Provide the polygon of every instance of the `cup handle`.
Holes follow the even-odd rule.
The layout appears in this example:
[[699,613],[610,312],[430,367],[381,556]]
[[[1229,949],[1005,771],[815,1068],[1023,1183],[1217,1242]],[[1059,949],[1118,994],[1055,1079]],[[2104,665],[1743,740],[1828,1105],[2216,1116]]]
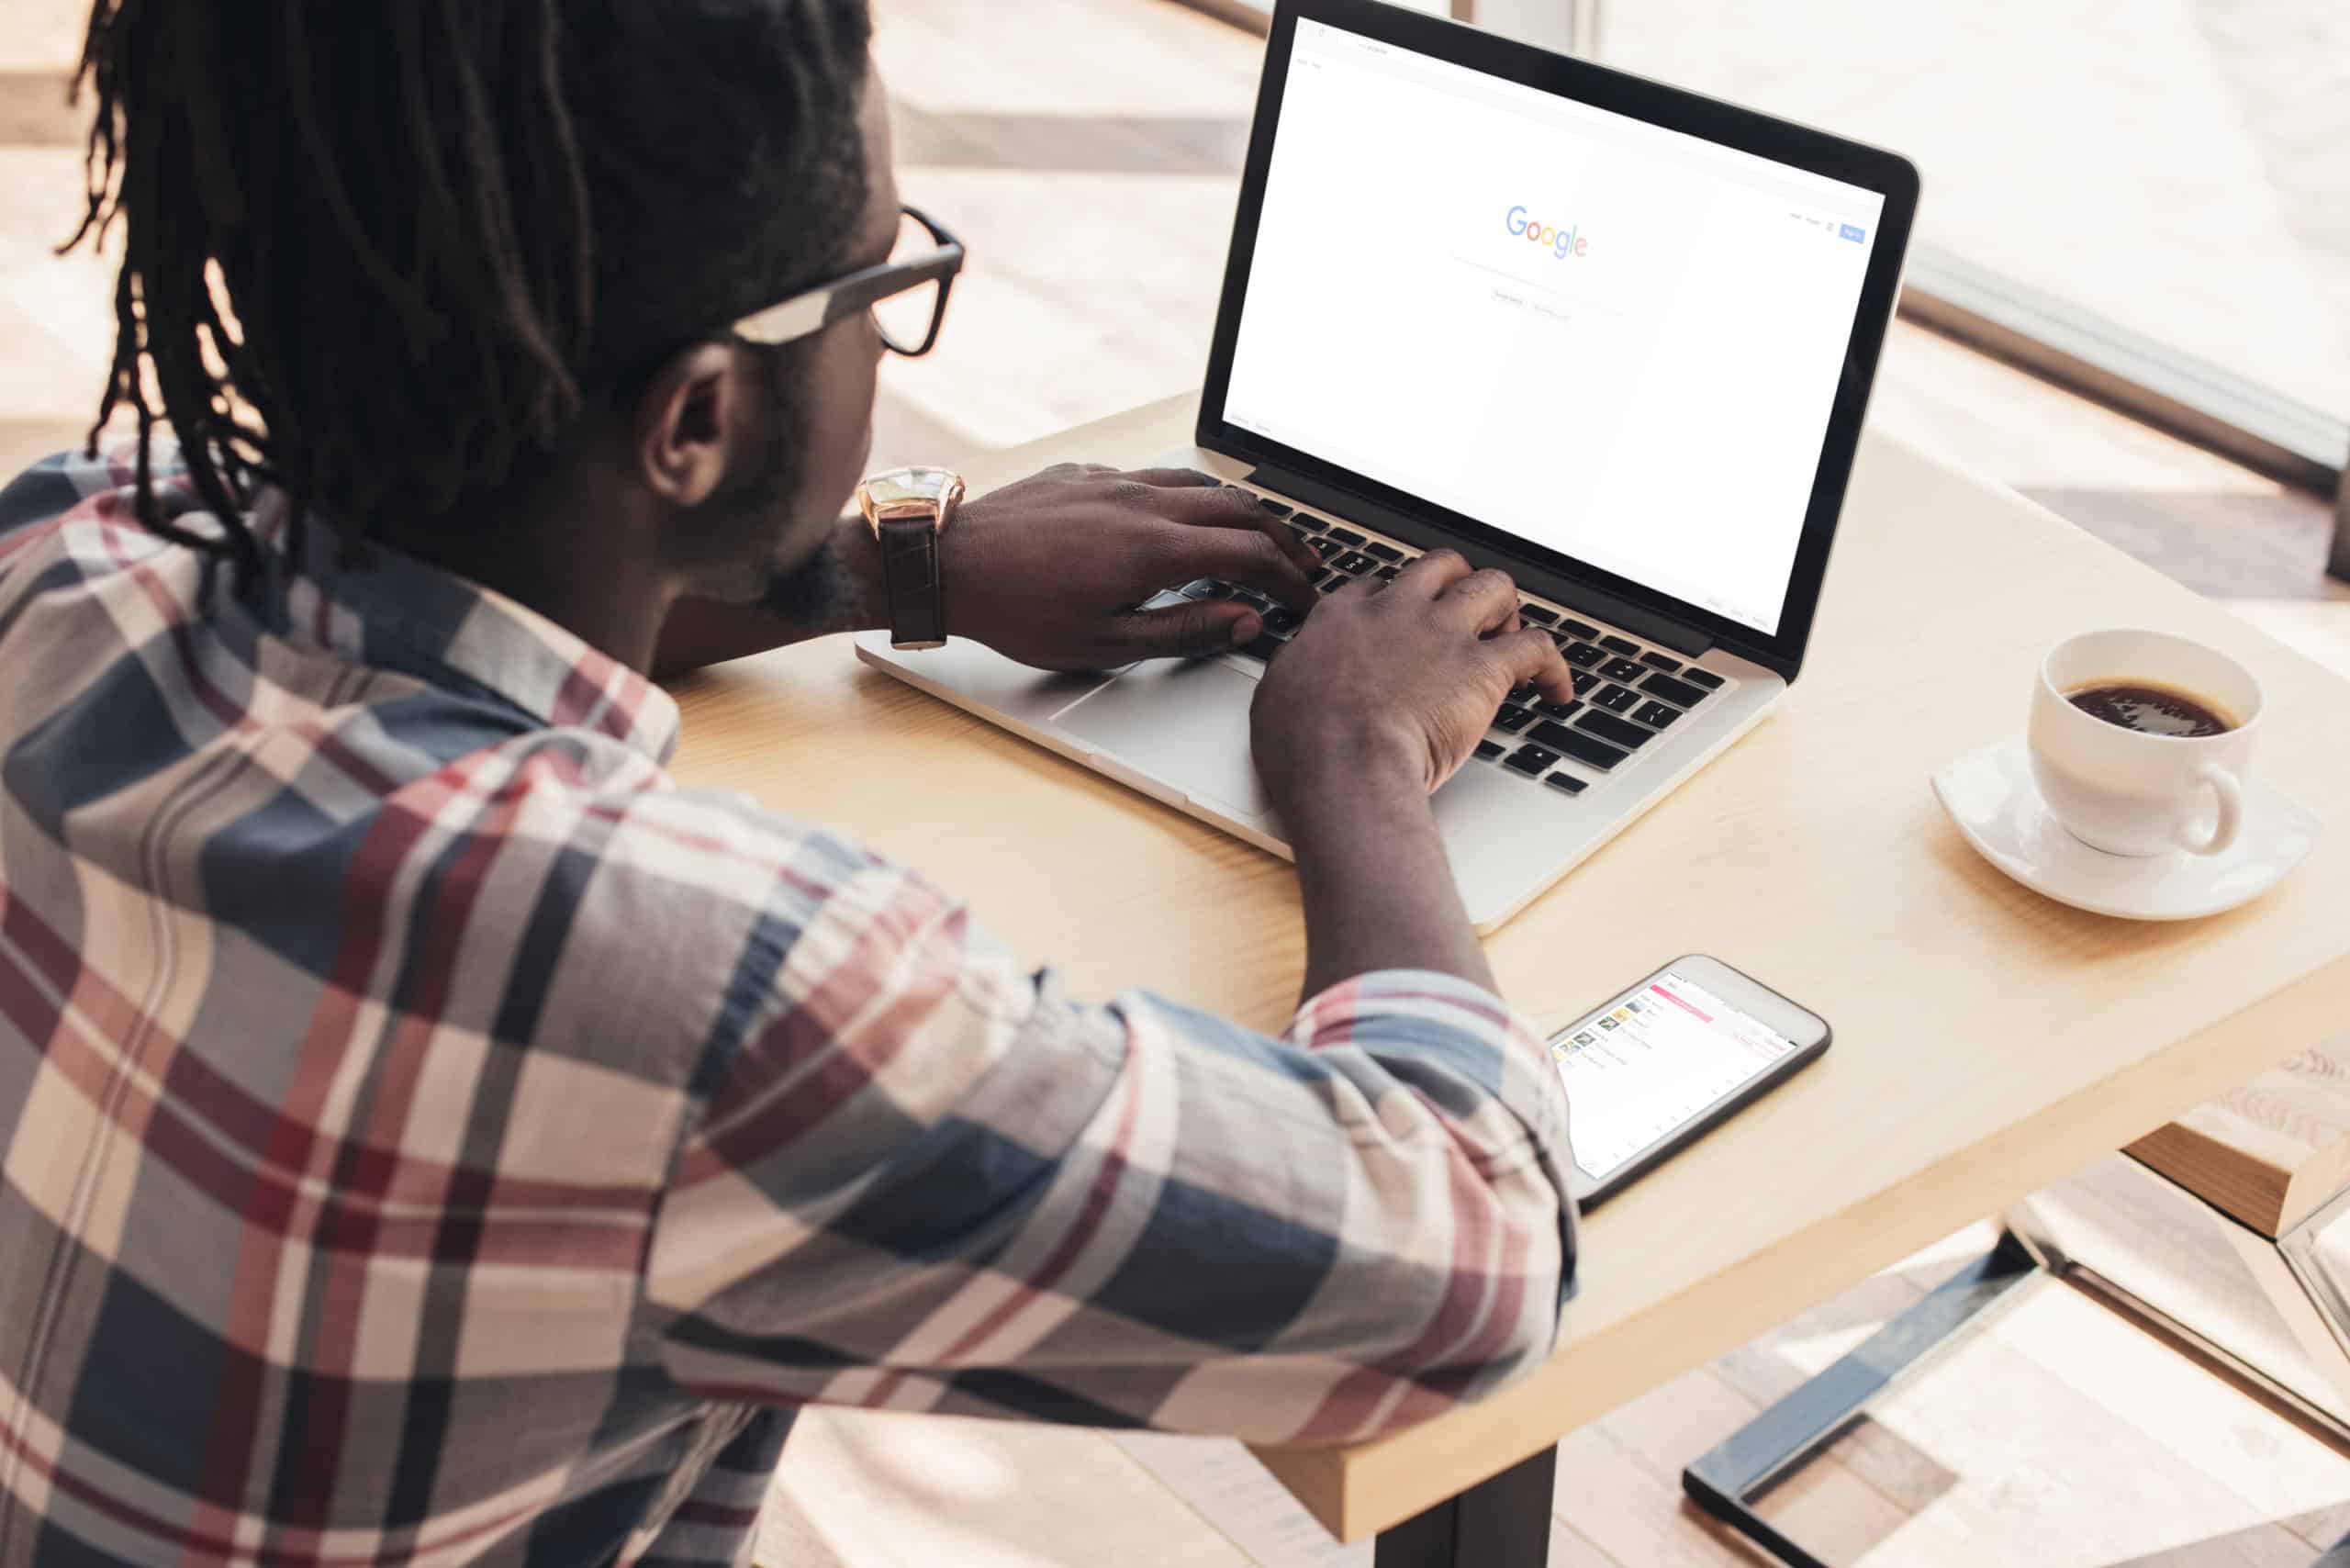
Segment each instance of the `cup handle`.
[[2218,803],[2218,821],[2209,838],[2198,842],[2183,828],[2177,836],[2181,846],[2193,854],[2207,856],[2221,854],[2233,846],[2241,831],[2244,811],[2242,785],[2233,773],[2215,766],[2206,766],[2196,775],[2199,782],[2211,786]]

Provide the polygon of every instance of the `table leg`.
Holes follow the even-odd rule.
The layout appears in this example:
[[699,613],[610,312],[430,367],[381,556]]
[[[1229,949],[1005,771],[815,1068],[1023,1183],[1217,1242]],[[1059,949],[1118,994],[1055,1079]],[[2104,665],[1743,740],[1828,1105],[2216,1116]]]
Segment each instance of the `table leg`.
[[1378,1535],[1374,1568],[1544,1568],[1548,1556],[1557,1453],[1553,1446]]
[[1826,1445],[1862,1414],[1865,1405],[2037,1270],[2037,1260],[2012,1231],[2003,1231],[1995,1247],[1845,1356],[1782,1399],[1684,1471],[1684,1488],[1693,1502],[1781,1559],[1791,1568],[1826,1568],[1825,1564],[1774,1529],[1752,1506],[1754,1500]]
[[2350,465],[2345,465],[2337,486],[2333,531],[2329,554],[2328,572],[2336,579],[2350,580]]

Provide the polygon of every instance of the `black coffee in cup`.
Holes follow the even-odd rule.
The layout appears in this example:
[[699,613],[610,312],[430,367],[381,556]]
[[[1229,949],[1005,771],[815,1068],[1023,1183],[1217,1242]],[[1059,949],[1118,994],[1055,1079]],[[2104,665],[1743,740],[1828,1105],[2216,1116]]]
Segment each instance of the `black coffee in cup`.
[[2236,722],[2213,701],[2173,687],[2142,682],[2134,683],[2098,683],[2077,688],[2065,694],[2072,705],[2099,721],[2143,734],[2182,738],[2204,737],[2224,734],[2237,728]]

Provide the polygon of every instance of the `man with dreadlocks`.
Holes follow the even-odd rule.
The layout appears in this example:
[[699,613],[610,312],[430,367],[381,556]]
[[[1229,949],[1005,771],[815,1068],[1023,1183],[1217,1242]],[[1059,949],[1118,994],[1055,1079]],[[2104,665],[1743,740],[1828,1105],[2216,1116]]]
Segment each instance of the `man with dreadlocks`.
[[97,0],[83,69],[95,99],[88,235],[120,235],[119,342],[101,410],[136,416],[129,448],[47,461],[0,492],[0,1563],[737,1562],[796,1406],[826,1402],[1327,1443],[1364,1439],[1482,1395],[1547,1352],[1574,1260],[1561,1094],[1539,1038],[1501,1002],[1454,894],[1427,804],[1516,682],[1569,690],[1550,643],[1516,627],[1510,583],[1438,552],[1387,587],[1315,602],[1292,546],[1244,496],[1181,472],[1058,469],[970,502],[934,546],[954,629],[1043,666],[1091,667],[1249,641],[1262,614],[1239,600],[1135,612],[1162,586],[1221,576],[1313,614],[1258,698],[1259,767],[1294,834],[1310,950],[1299,1013],[1276,1039],[1138,991],[1087,1005],[1017,966],[946,892],[843,838],[666,780],[678,711],[649,675],[887,619],[888,577],[873,531],[843,514],[867,454],[879,353],[926,350],[938,320],[888,337],[875,309],[944,290],[959,252],[899,207],[863,0]]

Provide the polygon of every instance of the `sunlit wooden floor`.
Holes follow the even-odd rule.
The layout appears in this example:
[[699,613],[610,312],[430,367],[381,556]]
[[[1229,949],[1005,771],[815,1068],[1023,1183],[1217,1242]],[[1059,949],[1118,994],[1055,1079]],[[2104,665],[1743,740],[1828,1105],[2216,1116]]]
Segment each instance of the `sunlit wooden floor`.
[[[2350,1462],[2065,1284],[2045,1280],[1892,1395],[1763,1503],[1764,1516],[1826,1562],[1873,1568],[2304,1568],[2350,1529]],[[1371,1568],[1369,1546],[1335,1547],[1236,1444],[822,1411],[805,1415],[778,1478],[759,1559],[765,1568],[912,1568],[915,1564],[1267,1568]],[[1681,1467],[1858,1342],[1991,1242],[1982,1226],[1957,1235],[1753,1342],[1569,1436],[1561,1447],[1551,1568],[1748,1568],[1768,1562],[1680,1500]]]
[[[974,256],[937,354],[885,367],[876,462],[1004,446],[1195,384],[1204,355],[1259,57],[1258,40],[1163,0],[877,0],[906,191],[967,237]],[[1884,1568],[2028,1563],[2034,1568],[2300,1568],[2350,1529],[2350,1461],[2064,1284],[2042,1282],[1775,1494],[1765,1511],[1829,1562]],[[762,1568],[1009,1568],[1039,1565],[1369,1565],[1368,1548],[1337,1549],[1232,1445],[989,1424],[810,1413],[794,1437],[764,1525]],[[1905,326],[1891,342],[1872,417],[1993,475],[2265,625],[2280,637],[2350,670],[2350,591],[2322,579],[2323,507]],[[1762,1562],[1679,1502],[1680,1467],[1907,1305],[1989,1241],[1987,1229],[1960,1235],[1568,1438],[1560,1464],[1553,1568],[1684,1568]],[[111,342],[106,266],[50,254],[77,212],[76,125],[55,88],[85,8],[75,0],[0,0],[0,469],[77,441]]]

